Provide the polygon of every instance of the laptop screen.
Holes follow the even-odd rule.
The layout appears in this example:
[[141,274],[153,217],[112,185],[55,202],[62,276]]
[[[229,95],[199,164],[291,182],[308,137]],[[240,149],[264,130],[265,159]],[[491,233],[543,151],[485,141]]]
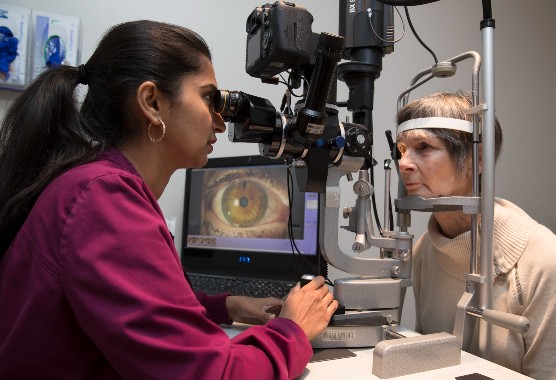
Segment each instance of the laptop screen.
[[[294,179],[288,195],[288,172],[284,162],[260,156],[244,156],[210,159],[204,168],[186,170],[183,234],[182,264],[188,272],[286,280],[298,280],[301,275],[306,273],[317,274],[322,273],[323,261],[318,249],[318,193],[300,192]],[[292,200],[292,206],[290,210],[289,196]]]

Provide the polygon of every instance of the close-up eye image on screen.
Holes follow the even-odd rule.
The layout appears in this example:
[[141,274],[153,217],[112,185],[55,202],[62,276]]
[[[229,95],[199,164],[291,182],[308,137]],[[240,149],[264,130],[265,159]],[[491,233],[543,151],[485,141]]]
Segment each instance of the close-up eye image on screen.
[[[286,172],[280,166],[262,166],[243,169],[216,169],[204,171],[202,199],[200,203],[201,207],[200,233],[204,235],[228,237],[277,238],[283,239],[288,237],[287,227],[289,211],[289,207]],[[191,175],[203,175],[200,173],[194,173]]]
[[[303,274],[326,274],[326,265],[318,249],[319,194],[314,192],[300,192],[294,175],[288,192],[288,169],[283,161],[260,156],[238,156],[240,157],[211,158],[204,168],[186,170],[182,247],[182,262],[193,285],[211,294],[218,291],[198,282],[209,276],[218,276],[217,285],[231,287],[223,278],[243,279],[250,278],[264,280],[265,284],[260,291],[269,292],[268,281],[280,284],[281,289],[270,294],[284,296]],[[251,294],[252,289],[244,292]]]

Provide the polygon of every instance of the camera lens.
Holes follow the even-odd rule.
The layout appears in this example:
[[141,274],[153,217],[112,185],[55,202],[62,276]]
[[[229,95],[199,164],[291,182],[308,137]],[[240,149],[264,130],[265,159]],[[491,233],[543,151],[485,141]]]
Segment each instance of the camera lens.
[[237,113],[243,102],[243,94],[239,91],[217,90],[213,96],[213,107],[215,112],[220,114],[227,122],[226,118],[230,118],[236,116]]

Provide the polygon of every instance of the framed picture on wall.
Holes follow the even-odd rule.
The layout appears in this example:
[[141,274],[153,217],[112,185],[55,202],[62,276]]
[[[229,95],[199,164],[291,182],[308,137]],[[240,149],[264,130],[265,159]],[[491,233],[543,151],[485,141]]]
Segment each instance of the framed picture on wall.
[[53,14],[41,11],[33,10],[31,16],[34,28],[33,39],[32,77],[35,78],[46,68],[50,66],[61,65],[66,65],[77,66],[78,62],[79,33],[80,25],[80,19],[73,17]]
[[28,59],[29,41],[30,21],[31,10],[24,8],[8,5],[0,4],[0,88],[23,89],[27,82],[29,74],[28,71],[29,64]]

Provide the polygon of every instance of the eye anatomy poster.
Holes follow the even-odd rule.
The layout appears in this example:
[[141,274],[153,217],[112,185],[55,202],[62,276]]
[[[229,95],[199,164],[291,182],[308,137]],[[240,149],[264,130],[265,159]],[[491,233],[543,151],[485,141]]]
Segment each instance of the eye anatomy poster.
[[28,73],[28,47],[31,10],[8,5],[0,4],[0,87],[7,88],[23,88],[26,84]]
[[34,27],[33,58],[33,78],[40,74],[44,69],[50,66],[63,65],[77,66],[78,60],[79,33],[80,23],[79,18],[52,14],[44,12],[33,10],[32,16]]

